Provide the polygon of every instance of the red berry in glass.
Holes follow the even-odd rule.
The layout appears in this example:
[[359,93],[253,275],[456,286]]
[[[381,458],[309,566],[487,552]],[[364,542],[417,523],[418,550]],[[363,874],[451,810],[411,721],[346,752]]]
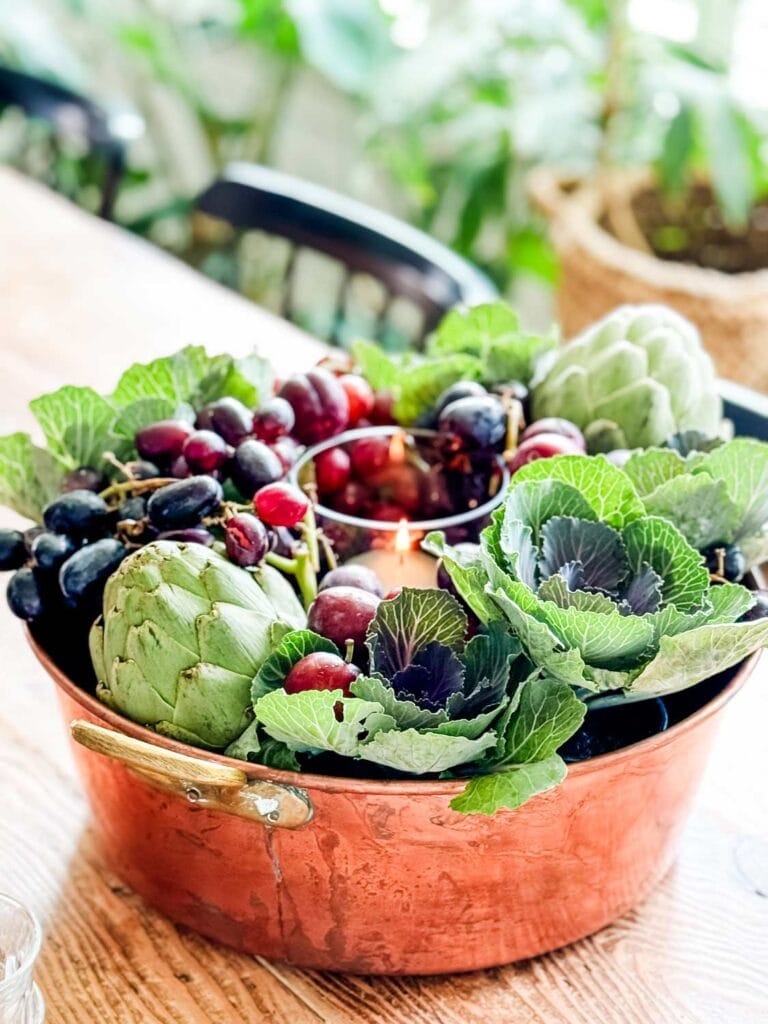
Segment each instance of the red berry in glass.
[[364,517],[374,520],[388,522],[398,522],[408,518],[407,512],[402,506],[387,502],[374,502],[365,509]]
[[340,383],[346,393],[349,405],[349,426],[355,426],[359,420],[369,416],[373,409],[375,400],[373,389],[363,377],[353,374],[345,374],[339,378]]
[[142,459],[146,459],[155,462],[160,461],[168,464],[180,454],[188,437],[192,434],[194,429],[190,423],[180,420],[163,420],[143,428],[136,434],[135,441],[137,450]]
[[390,463],[368,477],[367,482],[372,492],[382,503],[396,505],[412,513],[418,512],[422,504],[422,486],[423,474],[412,465]]
[[228,557],[236,564],[242,567],[253,567],[258,565],[262,562],[270,547],[270,537],[264,524],[254,515],[247,513],[238,513],[227,520],[225,524],[225,545]]
[[262,521],[272,526],[294,527],[303,519],[309,508],[310,503],[306,495],[293,485],[286,483],[274,483],[260,489],[253,498],[255,510]]
[[517,449],[508,462],[509,471],[513,474],[529,462],[542,458],[548,458],[563,454],[583,454],[583,449],[571,439],[561,434],[551,434],[543,433],[528,438],[520,443]]
[[218,434],[210,430],[202,429],[193,432],[187,439],[182,450],[182,454],[189,468],[196,473],[210,473],[224,464],[231,455],[231,449],[225,440]]
[[586,452],[586,444],[583,434],[579,428],[570,421],[557,417],[547,417],[536,421],[525,428],[520,437],[521,441],[543,434],[554,434],[564,436],[572,440],[575,444],[579,445],[582,452]]
[[355,660],[362,664],[368,659],[365,641],[368,626],[376,613],[380,600],[377,596],[367,591],[352,587],[340,586],[321,591],[310,606],[308,613],[308,625],[310,629],[335,643],[340,650],[345,650],[348,640],[353,641]]
[[292,406],[283,398],[276,396],[266,401],[253,415],[253,434],[259,439],[269,443],[273,442],[292,431],[295,424],[295,416]]
[[351,696],[350,685],[360,674],[360,669],[353,664],[345,662],[339,655],[328,652],[316,652],[306,656],[294,665],[282,685],[287,693],[292,694],[312,690],[331,690],[342,689],[344,696]]
[[390,450],[391,438],[387,436],[374,436],[364,437],[353,442],[350,449],[350,456],[353,470],[358,477],[365,479],[388,464],[390,457]]
[[285,381],[279,395],[290,404],[295,414],[296,422],[293,432],[295,437],[304,444],[314,444],[340,433],[346,428],[349,418],[349,404],[346,393],[336,377],[322,369],[314,369],[304,374],[294,374]]
[[334,447],[321,452],[314,459],[315,478],[319,494],[323,496],[336,493],[344,488],[349,480],[351,469],[351,460],[347,452],[342,447]]
[[364,485],[356,481],[350,481],[341,491],[333,495],[331,499],[332,506],[337,512],[352,516],[361,516],[368,500],[368,490]]
[[253,427],[253,414],[242,402],[232,397],[226,397],[204,406],[197,415],[196,426],[201,429],[211,430],[218,434],[230,445],[237,446],[241,441],[252,433]]

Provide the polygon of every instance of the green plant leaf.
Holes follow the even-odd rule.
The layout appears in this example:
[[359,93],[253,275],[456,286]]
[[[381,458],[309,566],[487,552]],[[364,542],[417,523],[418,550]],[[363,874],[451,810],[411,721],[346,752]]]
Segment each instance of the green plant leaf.
[[746,225],[751,207],[755,198],[752,170],[746,146],[743,128],[732,101],[723,93],[710,95],[698,108],[697,115],[701,130],[714,192],[723,211],[726,220],[732,228],[742,228]]
[[576,695],[567,683],[546,677],[532,677],[522,685],[517,706],[505,724],[504,731],[499,740],[497,764],[526,764],[530,762],[547,760],[580,728],[587,711],[586,706]]
[[726,624],[708,624],[670,636],[661,636],[658,653],[628,687],[631,693],[639,692],[649,695],[661,695],[679,691],[711,677],[738,663],[759,648],[768,644],[768,619],[749,622]]
[[162,397],[147,397],[131,403],[119,411],[111,426],[111,432],[116,439],[118,443],[133,450],[135,436],[137,432],[145,427],[164,419],[172,418],[178,407],[177,403],[173,399]]
[[289,695],[280,690],[274,690],[259,698],[254,707],[256,717],[270,737],[284,743],[295,752],[329,750],[344,756],[359,757],[362,740],[373,736],[380,730],[395,728],[395,721],[384,713],[380,704],[353,697],[344,697],[342,690],[326,691],[311,690]]
[[535,796],[559,785],[566,778],[567,768],[561,757],[554,755],[548,759],[534,763],[508,767],[499,771],[473,778],[461,794],[451,800],[451,808],[459,813],[491,815],[502,809],[514,810]]
[[432,532],[426,536],[421,546],[424,550],[442,559],[445,568],[462,598],[483,624],[504,619],[502,614],[486,592],[487,576],[479,561],[479,556],[470,555],[464,551],[455,549],[445,544],[445,536],[440,532]]
[[624,472],[611,464],[604,456],[559,455],[552,458],[535,460],[520,468],[513,478],[513,488],[527,481],[558,480],[570,485],[577,490],[593,509],[598,519],[618,528],[646,514],[643,505],[632,484]]
[[333,642],[307,629],[292,630],[281,637],[273,651],[264,662],[253,680],[252,699],[254,704],[264,694],[280,688],[293,667],[306,655],[317,652],[340,654]]
[[694,148],[694,119],[690,106],[682,105],[675,116],[671,120],[664,135],[657,164],[660,179],[663,189],[670,193],[681,193],[688,181],[691,170],[691,159]]
[[356,340],[351,347],[352,355],[361,373],[374,390],[384,390],[395,391],[401,375],[401,367],[399,361],[387,355],[378,345],[362,340]]
[[649,564],[662,580],[662,597],[665,604],[674,604],[680,612],[690,611],[701,605],[703,599],[709,588],[709,573],[699,552],[690,546],[678,529],[669,521],[655,517],[635,521],[624,528],[622,536],[632,570],[636,573],[641,571],[644,563]]
[[630,479],[640,497],[644,498],[662,485],[678,476],[686,473],[687,468],[685,460],[673,449],[650,448],[633,452],[623,467],[623,471]]
[[516,473],[504,503],[501,539],[502,550],[509,555],[516,549],[516,544],[504,539],[504,523],[517,520],[531,528],[533,542],[538,548],[541,543],[541,528],[553,517],[573,517],[580,520],[597,520],[597,514],[585,497],[573,486],[556,479],[525,480],[518,482]]
[[124,407],[144,398],[165,398],[177,404],[193,400],[206,377],[215,369],[222,366],[222,356],[209,356],[202,346],[188,346],[174,354],[156,359],[146,364],[135,363],[123,373],[111,398],[115,406]]
[[716,448],[697,460],[695,473],[707,473],[710,477],[725,481],[728,494],[737,509],[739,520],[735,538],[740,541],[747,537],[757,536],[763,531],[768,518],[768,444],[748,438],[737,438]]
[[396,598],[381,602],[368,629],[367,642],[371,655],[372,668],[389,680],[410,665],[415,655],[430,644],[436,642],[453,650],[461,649],[467,629],[467,617],[458,603],[448,592],[432,589],[404,588]]
[[700,550],[705,548],[717,541],[731,543],[741,522],[738,510],[728,494],[726,481],[713,479],[704,473],[694,475],[686,474],[672,479],[661,485],[643,500],[649,514],[669,520],[677,527],[691,546]]
[[430,773],[439,773],[462,764],[477,760],[492,747],[496,746],[496,735],[493,731],[472,740],[462,735],[449,735],[433,732],[422,732],[412,728],[402,731],[379,731],[370,739],[360,745],[359,752],[361,758],[396,770],[418,775]]
[[415,702],[398,698],[391,686],[378,676],[360,676],[351,684],[350,689],[353,695],[367,701],[375,702],[381,705],[386,714],[390,715],[401,729],[414,728],[418,729],[435,728],[448,720],[448,712],[441,708],[434,711],[422,708]]
[[37,522],[42,521],[42,510],[57,493],[62,474],[62,469],[49,452],[34,445],[27,434],[20,432],[0,437],[0,503],[21,515]]
[[472,355],[484,360],[491,345],[500,339],[515,339],[519,335],[520,325],[518,315],[506,302],[497,302],[477,305],[469,308],[458,308],[450,311],[442,320],[429,344],[429,355],[444,356],[458,353]]
[[50,452],[59,463],[68,469],[84,466],[101,467],[103,453],[109,449],[112,423],[115,417],[115,410],[111,404],[89,387],[64,386],[58,390],[30,401],[30,407],[42,429]]
[[434,405],[437,399],[446,388],[461,380],[479,380],[482,376],[482,363],[471,355],[455,354],[437,360],[409,366],[407,373],[400,373],[397,397],[394,408],[394,414],[397,420],[406,425],[414,422]]
[[253,409],[260,405],[272,395],[275,377],[270,361],[253,352],[250,356],[236,359],[227,356],[218,358],[223,361],[218,365],[212,360],[212,367],[200,384],[199,393],[199,400],[202,405],[223,397],[232,397],[238,399],[247,407]]

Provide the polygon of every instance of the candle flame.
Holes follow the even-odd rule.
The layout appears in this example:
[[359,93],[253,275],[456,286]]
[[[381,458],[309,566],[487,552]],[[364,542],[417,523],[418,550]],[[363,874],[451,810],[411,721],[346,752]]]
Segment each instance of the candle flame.
[[402,518],[396,532],[395,539],[395,549],[398,554],[402,555],[411,549],[411,539],[408,527],[408,521]]
[[391,462],[396,464],[403,463],[405,459],[406,436],[404,431],[399,431],[392,436],[389,448],[389,458]]

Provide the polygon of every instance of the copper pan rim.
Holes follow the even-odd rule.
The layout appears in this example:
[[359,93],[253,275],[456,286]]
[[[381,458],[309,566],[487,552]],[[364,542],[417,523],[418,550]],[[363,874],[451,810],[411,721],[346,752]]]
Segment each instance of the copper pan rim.
[[[167,738],[118,714],[87,693],[59,669],[25,627],[26,638],[35,656],[57,685],[88,713],[107,726],[126,735],[175,752],[238,768],[252,778],[266,779],[285,785],[334,793],[338,792],[376,794],[384,793],[407,796],[430,795],[456,796],[465,788],[467,780],[393,781],[341,777],[279,770],[230,758],[216,752],[208,751]],[[669,745],[677,739],[720,711],[741,688],[753,673],[763,653],[758,650],[742,662],[733,677],[720,693],[697,711],[668,729],[615,751],[569,764],[568,777],[579,776],[598,772],[608,766],[642,757],[644,752]]]

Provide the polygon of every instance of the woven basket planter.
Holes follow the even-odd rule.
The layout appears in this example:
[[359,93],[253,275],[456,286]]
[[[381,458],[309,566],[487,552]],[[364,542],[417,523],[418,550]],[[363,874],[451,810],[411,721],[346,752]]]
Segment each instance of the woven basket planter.
[[[591,183],[568,189],[552,171],[542,168],[530,177],[530,191],[535,204],[550,220],[551,237],[562,267],[557,297],[558,313],[565,337],[570,337],[617,306],[625,303],[656,302],[669,304],[697,324],[721,376],[768,392],[768,270],[734,274],[663,260],[622,243],[599,224],[606,208],[606,187]],[[630,193],[648,184],[645,176],[630,175],[612,180],[611,189],[622,187]]]

